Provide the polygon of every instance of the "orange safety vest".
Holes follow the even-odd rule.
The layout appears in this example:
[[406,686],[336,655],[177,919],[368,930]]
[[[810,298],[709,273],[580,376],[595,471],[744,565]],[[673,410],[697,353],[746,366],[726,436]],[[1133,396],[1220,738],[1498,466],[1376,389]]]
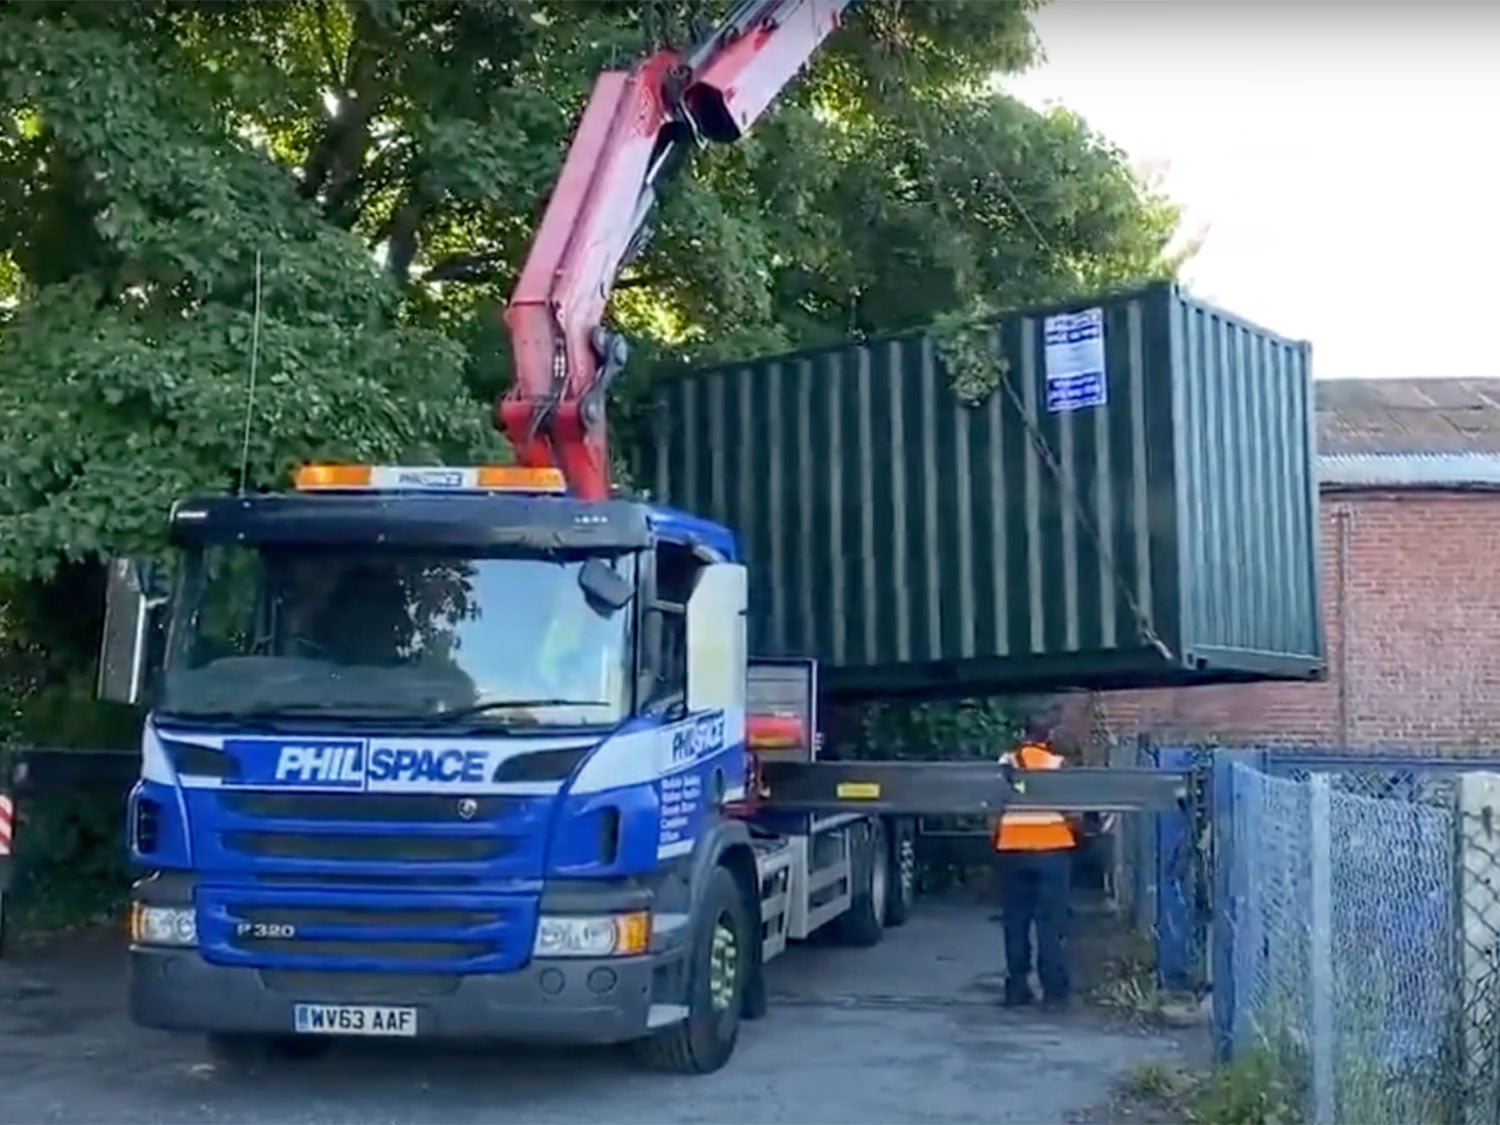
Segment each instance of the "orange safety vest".
[[[1003,813],[994,831],[993,842],[996,851],[1045,851],[1075,848],[1076,841],[1072,828],[1061,813],[1028,809]],[[1002,763],[1014,765],[1023,770],[1060,769],[1064,760],[1040,743],[1024,743],[1017,750],[1002,757]]]

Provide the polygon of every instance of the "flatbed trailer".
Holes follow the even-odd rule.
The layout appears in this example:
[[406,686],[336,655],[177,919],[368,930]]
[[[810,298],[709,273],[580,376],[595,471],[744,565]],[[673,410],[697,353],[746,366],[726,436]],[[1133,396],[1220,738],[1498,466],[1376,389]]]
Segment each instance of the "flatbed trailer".
[[[744,805],[738,811],[759,835],[755,842],[761,896],[763,960],[770,961],[788,946],[832,924],[849,945],[878,943],[883,929],[904,923],[915,899],[915,825],[918,817],[944,815],[997,816],[1010,807],[1085,812],[1151,812],[1178,808],[1187,798],[1188,776],[1180,771],[1082,767],[1047,773],[1024,773],[1001,763],[999,747],[994,761],[930,762],[819,759],[817,662],[811,660],[761,659],[750,664],[752,775]],[[780,720],[780,745],[754,749],[760,727],[768,720]],[[804,732],[802,738],[784,736],[787,729]]]

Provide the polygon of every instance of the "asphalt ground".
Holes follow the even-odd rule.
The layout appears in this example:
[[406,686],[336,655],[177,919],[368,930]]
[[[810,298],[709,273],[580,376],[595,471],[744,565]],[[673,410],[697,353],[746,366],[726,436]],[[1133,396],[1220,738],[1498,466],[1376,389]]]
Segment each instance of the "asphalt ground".
[[1182,1043],[1085,1007],[1058,1016],[999,1008],[1000,931],[987,907],[970,904],[921,904],[909,923],[870,949],[849,949],[813,944],[792,949],[771,965],[771,1013],[743,1026],[735,1057],[715,1075],[689,1078],[639,1072],[624,1052],[608,1049],[530,1050],[341,1041],[327,1057],[282,1065],[255,1079],[215,1069],[198,1037],[136,1029],[124,1007],[126,956],[112,935],[13,953],[0,970],[0,1122],[133,1123],[327,1123],[596,1122],[600,1125],[745,1122],[834,1123],[932,1122],[1049,1123],[1096,1117],[1122,1079],[1146,1062],[1177,1062]]

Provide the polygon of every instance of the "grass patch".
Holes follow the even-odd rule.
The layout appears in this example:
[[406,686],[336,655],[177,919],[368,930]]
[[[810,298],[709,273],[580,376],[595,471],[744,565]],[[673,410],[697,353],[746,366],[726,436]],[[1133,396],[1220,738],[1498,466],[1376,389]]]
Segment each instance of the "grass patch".
[[[1111,1121],[1190,1123],[1194,1125],[1298,1125],[1309,1120],[1311,1101],[1306,1055],[1285,1041],[1242,1052],[1235,1060],[1205,1075],[1196,1075],[1159,1062],[1146,1063],[1127,1074],[1120,1084]],[[1461,1101],[1450,1089],[1447,1097],[1432,1097],[1433,1076],[1414,1071],[1395,1074],[1384,1072],[1374,1081],[1375,1066],[1366,1058],[1356,1064],[1348,1058],[1339,1060],[1334,1077],[1338,1092],[1334,1120],[1353,1125],[1452,1125],[1466,1120]]]
[[1178,1026],[1189,1026],[1199,1022],[1198,998],[1190,994],[1165,991],[1159,985],[1156,963],[1150,941],[1133,933],[1124,949],[1105,959],[1100,983],[1089,992],[1090,999],[1099,1006],[1135,1017]]
[[1091,998],[1100,1006],[1142,1016],[1154,1015],[1160,1009],[1161,999],[1154,966],[1148,960],[1140,960],[1128,955],[1114,960],[1105,968],[1103,981],[1092,991]]
[[1301,1111],[1301,1093],[1295,1085],[1287,1081],[1283,1067],[1271,1050],[1249,1051],[1217,1070],[1197,1084],[1184,1100],[1186,1120],[1203,1125],[1295,1125],[1304,1120]]
[[1123,1093],[1130,1098],[1169,1102],[1180,1098],[1194,1088],[1195,1080],[1192,1075],[1178,1068],[1159,1062],[1148,1062],[1136,1068],[1127,1075],[1123,1085]]

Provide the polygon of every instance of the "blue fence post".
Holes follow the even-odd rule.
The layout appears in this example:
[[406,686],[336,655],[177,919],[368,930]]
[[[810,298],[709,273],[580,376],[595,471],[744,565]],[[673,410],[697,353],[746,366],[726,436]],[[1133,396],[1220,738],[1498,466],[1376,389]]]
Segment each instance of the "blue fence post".
[[[1154,818],[1143,817],[1130,823],[1130,862],[1132,886],[1132,927],[1134,932],[1155,941],[1156,911],[1156,842]],[[1137,739],[1135,766],[1139,768],[1157,768],[1156,750],[1146,735]]]
[[1233,1053],[1234,1005],[1235,999],[1233,941],[1233,881],[1230,874],[1233,854],[1233,757],[1229,752],[1219,751],[1212,756],[1211,791],[1214,868],[1212,885],[1213,911],[1212,942],[1212,1019],[1215,1058],[1226,1063]]
[[1212,885],[1213,921],[1211,932],[1213,1030],[1215,1056],[1221,1062],[1230,1060],[1234,1050],[1234,1032],[1236,1021],[1235,939],[1242,906],[1248,891],[1246,858],[1237,850],[1234,830],[1235,808],[1234,766],[1241,765],[1264,772],[1269,762],[1265,749],[1236,750],[1220,749],[1212,753],[1211,812],[1213,860]]
[[[1195,846],[1188,809],[1175,809],[1155,815],[1155,880],[1157,888],[1155,918],[1156,956],[1159,986],[1169,989],[1191,989],[1195,983],[1194,898],[1192,851]],[[1189,747],[1157,747],[1155,766],[1160,769],[1188,771],[1195,756]]]

